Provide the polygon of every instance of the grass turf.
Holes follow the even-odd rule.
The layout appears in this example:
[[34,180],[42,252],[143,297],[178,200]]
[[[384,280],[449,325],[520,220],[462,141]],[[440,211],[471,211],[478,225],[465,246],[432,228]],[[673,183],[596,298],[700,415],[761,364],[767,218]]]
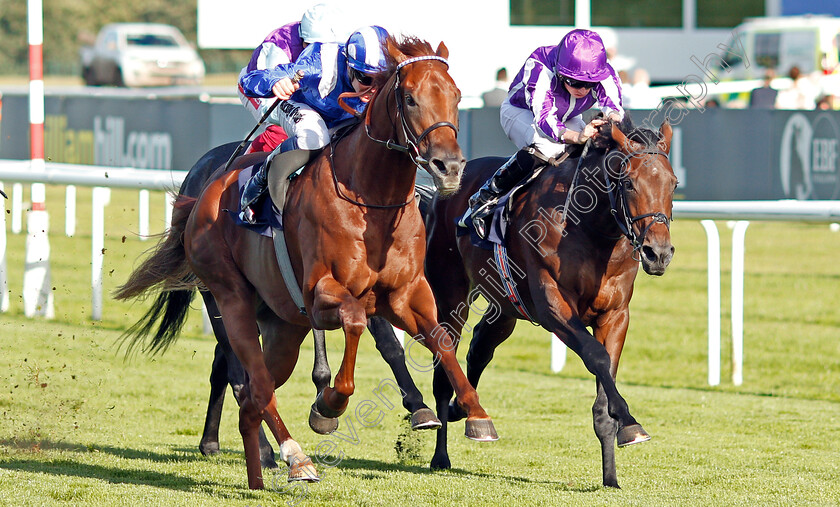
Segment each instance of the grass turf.
[[[309,430],[306,421],[314,390],[309,379],[312,351],[309,341],[304,343],[299,364],[289,383],[278,390],[280,412],[293,435],[311,455],[323,441],[332,442],[327,458],[341,462],[333,468],[320,466],[321,484],[287,487],[283,475],[268,477],[266,491],[248,491],[233,399],[229,396],[223,419],[220,456],[205,459],[197,450],[206,405],[207,379],[215,341],[203,333],[199,311],[194,312],[181,339],[163,356],[126,358],[115,344],[121,332],[140,317],[146,306],[121,304],[106,297],[103,321],[91,322],[89,190],[79,189],[79,221],[76,238],[63,237],[63,190],[49,186],[52,262],[56,317],[53,321],[23,318],[20,291],[25,237],[9,234],[7,257],[12,305],[0,321],[2,339],[0,405],[0,505],[478,505],[492,503],[523,505],[833,505],[840,503],[836,442],[840,441],[840,318],[836,309],[840,237],[823,225],[752,223],[747,233],[744,385],[735,388],[728,379],[728,272],[724,272],[724,353],[722,386],[706,385],[706,270],[704,234],[696,221],[677,221],[672,225],[676,256],[664,278],[639,277],[631,310],[631,324],[617,383],[635,416],[653,436],[653,441],[616,451],[621,491],[601,488],[599,448],[590,424],[595,382],[575,356],[559,375],[549,372],[547,332],[523,323],[500,349],[478,388],[482,403],[493,418],[502,440],[483,445],[463,439],[463,423],[452,424],[449,441],[453,470],[433,473],[427,469],[434,445],[434,432],[408,433],[400,405],[391,409],[379,402],[385,418],[373,427],[362,427],[353,411],[363,400],[380,401],[372,392],[390,373],[367,335],[360,347],[355,394],[337,435],[322,437]],[[105,294],[124,281],[149,243],[135,238],[137,192],[115,190],[106,212]],[[152,192],[152,223],[162,231],[164,195]],[[340,333],[328,333],[330,357],[336,365],[343,346]],[[412,372],[428,403],[433,404],[429,374]],[[725,271],[729,245],[723,232]],[[465,343],[458,354],[463,364]]]

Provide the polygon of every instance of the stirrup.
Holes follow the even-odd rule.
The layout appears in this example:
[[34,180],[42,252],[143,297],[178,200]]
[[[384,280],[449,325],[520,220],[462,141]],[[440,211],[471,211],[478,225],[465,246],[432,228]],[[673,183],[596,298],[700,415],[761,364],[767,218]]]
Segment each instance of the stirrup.
[[254,225],[256,224],[256,215],[255,208],[267,192],[267,188],[265,188],[255,196],[246,201],[245,198],[250,185],[257,186],[254,182],[249,181],[243,191],[243,195],[240,204],[240,208],[241,208],[239,216],[242,221]]
[[252,225],[256,225],[256,215],[249,205],[240,211],[239,218],[244,222]]
[[488,232],[487,228],[487,224],[484,223],[487,218],[487,216],[474,216],[472,220],[473,227],[478,237],[486,241]]

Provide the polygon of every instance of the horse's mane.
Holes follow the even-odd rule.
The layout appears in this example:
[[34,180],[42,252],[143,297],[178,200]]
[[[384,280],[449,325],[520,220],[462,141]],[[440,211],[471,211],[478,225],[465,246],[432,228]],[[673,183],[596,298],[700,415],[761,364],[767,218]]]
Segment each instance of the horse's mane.
[[[599,161],[603,159],[607,152],[613,149],[617,148],[617,142],[613,140],[611,135],[612,123],[608,122],[599,127],[599,135],[592,140],[593,143],[589,151],[583,164],[600,165]],[[630,140],[641,143],[645,148],[655,148],[660,138],[659,132],[648,129],[636,127],[633,122],[629,114],[626,113],[624,119],[616,125]],[[583,149],[583,145],[573,145],[569,148],[571,157],[575,158],[580,156]],[[577,166],[577,160],[573,163]],[[599,113],[598,117],[604,116]]]
[[[646,147],[655,147],[659,139],[659,133],[650,129],[640,128],[635,126],[629,113],[625,113],[624,119],[618,124],[618,128],[631,140],[642,144]],[[595,138],[594,147],[605,150],[616,147],[616,143],[612,138],[611,132],[612,126],[609,122],[599,128],[599,136]]]
[[[391,35],[389,38],[390,43],[394,45],[402,53],[409,57],[432,55],[436,54],[428,42],[420,39],[415,36],[407,36],[403,35],[399,41],[395,36]],[[386,59],[386,69],[375,77],[373,86],[380,89],[395,71],[398,63],[390,54],[386,49],[385,53]]]

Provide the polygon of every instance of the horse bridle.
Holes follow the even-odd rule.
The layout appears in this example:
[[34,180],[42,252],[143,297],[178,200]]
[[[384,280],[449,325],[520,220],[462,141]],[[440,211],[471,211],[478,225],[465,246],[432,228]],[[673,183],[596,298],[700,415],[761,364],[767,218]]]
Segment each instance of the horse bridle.
[[[447,60],[439,56],[433,55],[426,55],[406,59],[397,65],[394,74],[394,92],[397,109],[397,114],[400,118],[403,134],[406,139],[406,146],[401,145],[398,141],[391,139],[384,141],[373,137],[370,132],[370,104],[365,108],[364,117],[364,127],[365,133],[370,140],[384,146],[388,149],[406,153],[414,152],[412,160],[418,169],[423,169],[423,165],[428,166],[428,161],[419,154],[419,145],[427,135],[437,128],[448,126],[454,130],[457,138],[458,128],[450,122],[436,122],[424,130],[419,136],[415,136],[405,119],[403,112],[402,98],[399,93],[400,81],[400,70],[407,65],[417,62],[431,60],[439,60],[449,67]],[[329,157],[332,175],[336,189],[340,197],[353,204],[361,207],[377,209],[389,209],[402,208],[415,200],[415,193],[410,200],[398,204],[382,205],[366,204],[351,198],[343,193],[340,188],[335,170],[333,156],[334,150],[330,149]],[[339,98],[339,105],[349,112],[353,113]],[[373,103],[380,90],[375,90],[370,102]],[[357,96],[368,92],[364,90],[357,94],[348,94],[348,96]]]
[[451,127],[458,136],[458,128],[453,123],[444,121],[434,123],[425,129],[418,137],[407,123],[403,103],[404,98],[399,92],[401,81],[400,69],[410,64],[423,61],[434,60],[442,62],[448,67],[448,62],[445,58],[435,55],[426,55],[409,58],[399,63],[396,68],[393,88],[395,97],[397,111],[406,145],[402,145],[396,140],[390,139],[383,141],[372,136],[370,132],[370,107],[366,108],[365,115],[365,132],[369,139],[390,149],[409,154],[418,169],[422,169],[430,163],[419,153],[419,146],[425,137],[435,130],[442,127]]
[[[614,191],[609,174],[610,170],[607,164],[609,157],[605,157],[604,168],[604,175],[607,192],[610,202],[611,212],[621,232],[630,242],[634,250],[634,254],[639,252],[642,247],[646,235],[650,228],[657,223],[664,223],[666,227],[670,228],[671,218],[662,212],[654,212],[631,216],[627,204],[626,189],[622,183],[626,180],[627,176],[617,179]],[[622,153],[618,165],[622,173],[626,174],[624,168],[631,158],[646,154],[663,157],[667,160],[669,154],[657,149],[646,148],[628,154]],[[641,231],[637,236],[632,226],[637,222],[650,217],[654,218]]]

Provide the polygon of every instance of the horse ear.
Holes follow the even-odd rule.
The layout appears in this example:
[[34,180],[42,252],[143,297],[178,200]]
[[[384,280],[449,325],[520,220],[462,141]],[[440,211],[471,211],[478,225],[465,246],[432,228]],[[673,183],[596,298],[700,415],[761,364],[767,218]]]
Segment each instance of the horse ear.
[[392,37],[388,37],[386,41],[386,48],[388,52],[394,60],[395,62],[399,63],[409,58],[400,50]]
[[448,59],[449,53],[448,49],[445,44],[441,41],[436,51],[436,55],[441,57],[445,59]]
[[642,151],[644,147],[640,143],[633,141],[626,137],[624,133],[619,128],[617,123],[613,122],[611,132],[613,140],[617,142],[621,151],[626,154],[636,153]]
[[666,119],[661,126],[659,130],[660,134],[660,139],[657,143],[658,148],[665,153],[669,153],[671,144],[672,136],[673,131],[667,119]]

